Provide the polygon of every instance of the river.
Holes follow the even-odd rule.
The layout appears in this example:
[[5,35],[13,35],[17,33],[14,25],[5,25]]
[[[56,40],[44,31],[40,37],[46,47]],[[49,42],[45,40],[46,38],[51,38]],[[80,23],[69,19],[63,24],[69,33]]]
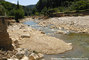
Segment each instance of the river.
[[50,55],[46,55],[46,53],[44,59],[47,60],[51,60],[51,58],[89,58],[89,34],[85,33],[70,33],[65,35],[63,34],[58,34],[54,32],[57,32],[58,29],[56,28],[52,28],[51,30],[50,26],[52,25],[46,26],[48,27],[39,26],[36,22],[32,21],[27,21],[23,23],[27,25],[28,25],[37,30],[41,30],[42,31],[48,35],[61,39],[65,41],[65,42],[72,43],[73,47],[74,48],[70,51],[66,52],[62,54]]

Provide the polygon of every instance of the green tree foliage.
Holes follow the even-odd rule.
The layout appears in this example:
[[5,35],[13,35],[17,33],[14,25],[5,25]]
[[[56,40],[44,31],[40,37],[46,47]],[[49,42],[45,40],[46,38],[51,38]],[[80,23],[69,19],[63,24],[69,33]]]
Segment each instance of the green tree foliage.
[[[17,12],[21,13],[19,14],[22,15],[23,18],[24,14],[24,10],[22,6],[19,6],[19,10],[18,10],[16,5],[5,1],[0,1],[0,4],[4,7],[5,11],[6,12],[8,16],[14,16],[16,12],[17,9]],[[20,12],[20,10],[21,10],[21,11]],[[21,19],[21,16],[20,17]]]
[[24,10],[22,9],[16,9],[18,10],[14,10],[14,15],[16,16],[17,15],[19,19],[23,18],[24,16]]
[[47,15],[47,7],[44,7],[41,12],[42,14]]
[[81,0],[74,2],[72,6],[72,9],[78,10],[82,10],[89,9],[89,0]]
[[51,14],[57,12],[63,11],[62,12],[67,9],[64,8],[67,8],[73,4],[71,3],[77,0],[39,0],[37,4],[36,3],[36,8],[39,13],[44,14],[48,14],[46,15]]
[[14,14],[16,22],[19,22],[18,18],[19,19],[20,19],[24,17],[24,11],[22,9],[18,9],[14,11]]
[[32,15],[34,8],[35,10],[35,5],[30,5],[26,6],[23,6],[24,12],[25,12],[25,16],[29,16]]
[[51,8],[55,8],[61,6],[63,6],[68,7],[72,2],[73,1],[75,0],[39,0],[39,1],[36,6],[37,9],[40,13],[43,8],[44,10],[44,7]]
[[35,14],[36,10],[36,8],[33,8],[32,10],[32,14]]
[[11,10],[14,10],[12,9],[17,7],[16,6],[15,4],[8,3],[10,2],[0,1],[0,4],[4,7],[7,14],[8,16],[10,14]]
[[19,19],[20,19],[24,17],[24,12],[22,8],[20,8],[19,1],[17,1],[17,7],[15,11],[14,12],[16,22],[19,22],[18,18]]
[[82,10],[89,9],[89,0],[39,0],[37,4],[36,3],[36,8],[38,12],[43,14],[47,12],[47,14],[58,12],[66,12],[74,10]]
[[19,19],[20,19],[24,17],[24,11],[23,7],[19,5],[19,2],[17,2],[18,4],[17,5],[4,1],[0,1],[0,5],[1,3],[0,8],[0,15],[5,15],[5,13],[9,16],[15,16],[15,17],[16,22],[19,22],[18,18]]
[[1,4],[0,6],[0,16],[4,16],[5,14],[5,9]]

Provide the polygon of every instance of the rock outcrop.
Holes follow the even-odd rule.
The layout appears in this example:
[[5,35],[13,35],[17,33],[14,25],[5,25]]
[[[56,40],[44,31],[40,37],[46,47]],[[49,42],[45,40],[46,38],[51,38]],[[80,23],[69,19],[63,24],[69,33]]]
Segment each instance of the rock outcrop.
[[0,49],[11,50],[13,49],[12,45],[12,41],[9,37],[9,33],[8,35],[7,29],[8,21],[6,19],[5,21],[3,17],[1,20],[0,18]]

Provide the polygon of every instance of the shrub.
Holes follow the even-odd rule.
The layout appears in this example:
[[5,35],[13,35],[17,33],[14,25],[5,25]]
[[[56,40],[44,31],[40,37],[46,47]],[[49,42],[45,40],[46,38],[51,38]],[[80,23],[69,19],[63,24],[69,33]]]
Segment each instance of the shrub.
[[4,16],[5,14],[5,9],[1,4],[0,6],[0,16]]
[[80,10],[89,9],[89,0],[79,0],[81,1],[77,1],[73,3],[71,7],[73,8],[71,9]]
[[39,12],[35,12],[35,15],[39,15]]
[[47,7],[44,7],[41,12],[41,14],[47,15]]
[[20,19],[24,17],[24,13],[23,9],[16,9],[14,12],[16,22],[20,22],[17,20]]
[[22,9],[18,9],[16,10],[15,11],[15,15],[18,15],[19,20],[20,19],[24,17],[24,10]]

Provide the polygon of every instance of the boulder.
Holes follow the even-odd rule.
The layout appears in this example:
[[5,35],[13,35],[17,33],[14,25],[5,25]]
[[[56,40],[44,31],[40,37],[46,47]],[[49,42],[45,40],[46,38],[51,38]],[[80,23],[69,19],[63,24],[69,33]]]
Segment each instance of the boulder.
[[29,57],[25,56],[20,60],[30,60]]
[[30,34],[26,33],[24,34],[22,34],[21,37],[24,38],[30,38]]
[[29,56],[31,54],[29,50],[28,49],[18,48],[16,49],[17,51],[16,57],[19,59],[22,59]]
[[11,58],[13,59],[6,59],[9,60],[18,60],[20,59],[14,58],[15,59]]
[[40,59],[44,57],[44,55],[40,53],[31,53],[30,58],[36,59]]
[[39,58],[43,58],[45,56],[43,54],[39,53],[38,54]]
[[39,56],[37,54],[33,53],[29,56],[31,56],[35,59],[39,59]]
[[30,56],[29,58],[30,60],[34,60],[36,59],[32,56]]

